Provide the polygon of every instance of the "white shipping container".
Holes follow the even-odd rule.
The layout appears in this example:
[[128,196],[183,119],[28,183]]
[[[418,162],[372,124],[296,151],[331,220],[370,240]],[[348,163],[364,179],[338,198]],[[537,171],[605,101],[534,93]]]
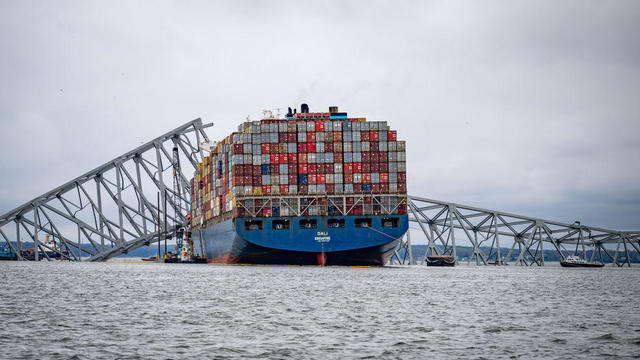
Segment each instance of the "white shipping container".
[[343,164],[341,163],[334,163],[334,173],[338,174],[342,174],[343,170]]
[[366,141],[362,142],[361,143],[361,150],[362,152],[366,152],[370,151],[370,142]]
[[297,152],[297,144],[295,143],[287,143],[287,153],[292,154],[298,153]]
[[[332,127],[333,131],[342,131],[342,121],[332,121]],[[326,130],[326,127],[325,128]]]
[[361,131],[369,131],[370,129],[370,123],[368,122],[362,122],[360,128]]
[[353,153],[349,152],[345,152],[343,155],[343,159],[345,163],[349,163],[354,162],[353,159]]
[[261,162],[263,165],[267,165],[270,164],[270,154],[263,154],[261,155],[262,159]]
[[343,140],[343,142],[351,142],[353,138],[352,131],[343,131],[343,136],[342,134]]
[[360,131],[361,129],[361,122],[353,122],[352,125],[352,130],[355,131]]
[[326,188],[325,184],[318,184],[316,185],[317,187],[317,193],[321,194],[326,193]]
[[334,174],[326,174],[325,177],[325,182],[328,184],[333,184],[334,182]]
[[325,149],[325,143],[323,142],[317,142],[316,145],[316,152],[319,153],[324,153]]
[[261,135],[258,133],[254,133],[256,134],[252,134],[252,144],[256,145],[254,144],[261,144]]
[[387,142],[385,141],[380,141],[379,144],[379,151],[382,152],[386,152],[388,151]]
[[406,163],[404,162],[398,162],[398,172],[406,172]]
[[332,122],[330,121],[324,121],[324,131],[332,131]]
[[395,141],[389,141],[388,144],[388,151],[390,152],[394,151],[393,152],[397,151],[397,142]]
[[273,123],[269,124],[269,132],[274,133],[278,133],[278,123]]
[[405,151],[406,149],[406,142],[404,141],[397,141],[397,151]]
[[390,161],[388,164],[388,170],[390,173],[393,172],[397,172],[398,170],[398,163],[394,161]]
[[286,174],[282,174],[280,175],[279,176],[279,184],[282,185],[288,185],[288,175]]
[[281,183],[279,182],[280,178],[279,175],[270,175],[270,184],[273,185],[278,185]]
[[270,142],[269,133],[267,132],[263,132],[259,135],[261,136],[261,140],[260,143],[262,144],[266,144]]
[[362,153],[360,152],[354,152],[353,155],[353,162],[362,162]]
[[253,155],[253,158],[252,165],[261,165],[262,163],[262,156],[260,155]]
[[334,182],[335,184],[339,184],[343,183],[343,174],[341,173],[335,173],[334,176]]
[[371,182],[372,184],[376,184],[380,182],[380,178],[379,173],[375,172],[373,173],[371,173]]
[[287,123],[285,122],[281,122],[283,123],[278,123],[278,132],[287,132]]
[[237,144],[241,143],[242,142],[242,138],[241,134],[235,133],[236,134],[232,134],[232,143]]
[[397,183],[397,172],[390,172],[388,173],[389,183]]
[[334,152],[339,153],[343,152],[343,146],[342,142],[334,142]]
[[298,142],[306,142],[307,140],[307,133],[305,132],[298,132],[297,134]]
[[331,152],[327,153],[325,153],[325,163],[332,164],[334,161],[334,154]]
[[342,148],[343,152],[347,153],[348,152],[352,152],[352,143],[350,142],[343,142],[342,144]]
[[353,184],[344,184],[344,193],[348,194],[352,194],[354,192],[353,188]]
[[308,193],[311,194],[316,194],[317,192],[317,188],[315,184],[310,184],[312,185],[308,185]]
[[250,154],[244,154],[243,157],[243,164],[251,164],[252,162],[252,155]]
[[268,133],[269,131],[269,124],[265,123],[266,122],[261,122],[261,128],[260,132],[263,133]]
[[353,143],[352,141],[352,151],[355,152],[361,152],[362,150],[362,143],[358,141],[354,141]]
[[271,183],[271,175],[262,175],[262,185],[270,185]]
[[306,131],[309,132],[314,132],[315,130],[315,122],[313,121],[307,121],[306,124]]
[[406,152],[402,151],[398,151],[397,153],[396,151],[396,161],[399,161],[406,162]]
[[284,175],[288,175],[288,164],[279,164],[279,174]]
[[354,183],[362,183],[362,174],[360,173],[354,173],[353,175],[353,179]]
[[388,155],[388,161],[391,162],[395,162],[397,158],[397,153],[395,152],[388,152],[387,157]]
[[272,185],[271,188],[271,194],[274,195],[278,195],[280,194],[279,190],[279,186],[277,185]]
[[252,144],[248,143],[244,143],[243,146],[243,153],[246,154],[251,154],[252,152]]
[[324,132],[316,132],[316,142],[323,142],[325,141]]
[[[352,134],[352,140],[353,142],[357,142],[361,141],[361,132],[359,131],[353,131]],[[356,124],[358,124],[357,122]]]
[[289,190],[289,194],[293,195],[298,193],[296,192],[298,192],[297,185],[290,185],[288,186]]
[[307,162],[310,163],[317,163],[317,157],[316,153],[308,153],[307,156]]
[[344,184],[340,184],[336,183],[334,186],[334,192],[337,194],[342,194],[344,192],[343,185]]
[[393,183],[389,183],[389,191],[390,193],[394,193],[398,192],[397,183],[395,182],[391,182]]
[[[273,143],[277,143],[279,142],[278,133],[276,132],[272,132],[271,134],[270,132],[269,139],[270,140],[269,142],[273,144]],[[276,124],[271,124],[274,125],[278,125]]]

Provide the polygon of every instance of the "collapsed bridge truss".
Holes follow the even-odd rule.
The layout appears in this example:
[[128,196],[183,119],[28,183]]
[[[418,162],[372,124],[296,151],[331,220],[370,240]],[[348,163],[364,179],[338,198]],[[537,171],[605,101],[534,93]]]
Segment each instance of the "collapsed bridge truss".
[[[191,183],[184,174],[192,173],[202,159],[203,153],[199,147],[200,141],[208,141],[204,128],[212,125],[203,125],[199,118],[185,124],[54,189],[0,216],[0,243],[3,239],[21,261],[25,256],[23,240],[31,241],[39,251],[33,251],[30,255],[37,261],[39,256],[48,258],[55,257],[71,260],[81,260],[100,261],[160,240],[166,230],[167,237],[171,237],[175,231],[175,225],[185,223],[185,214],[175,214],[169,209],[174,209],[174,201],[181,201],[183,209],[191,209]],[[179,176],[177,191],[172,188],[173,174],[172,151],[177,148],[184,170]]]

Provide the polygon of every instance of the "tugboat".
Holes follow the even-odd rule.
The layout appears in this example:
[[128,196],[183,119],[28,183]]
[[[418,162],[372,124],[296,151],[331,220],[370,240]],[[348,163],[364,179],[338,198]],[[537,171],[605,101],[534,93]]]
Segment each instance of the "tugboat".
[[426,262],[427,266],[455,266],[456,262],[454,257],[453,256],[441,255],[432,255],[426,257]]
[[7,247],[5,248],[0,249],[0,260],[17,260],[17,258],[16,254],[11,248]]
[[600,262],[596,261],[592,262],[584,260],[579,257],[575,255],[573,255],[568,257],[564,260],[560,262],[561,266],[564,267],[580,267],[595,268],[599,268],[604,267],[604,264]]

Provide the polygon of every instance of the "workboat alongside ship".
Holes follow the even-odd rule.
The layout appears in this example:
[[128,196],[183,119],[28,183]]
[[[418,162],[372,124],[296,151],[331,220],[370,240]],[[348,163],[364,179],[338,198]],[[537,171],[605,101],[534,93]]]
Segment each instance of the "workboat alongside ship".
[[271,115],[262,120],[243,123],[237,131],[218,143],[200,144],[211,153],[199,165],[192,183],[191,234],[194,252],[213,263],[324,265],[362,265],[381,266],[387,263],[408,228],[408,217],[406,211],[406,165],[405,142],[396,140],[396,132],[388,128],[385,121],[370,122],[363,118],[349,118],[332,106],[328,113],[312,113],[304,103],[299,113],[291,108],[284,119]]

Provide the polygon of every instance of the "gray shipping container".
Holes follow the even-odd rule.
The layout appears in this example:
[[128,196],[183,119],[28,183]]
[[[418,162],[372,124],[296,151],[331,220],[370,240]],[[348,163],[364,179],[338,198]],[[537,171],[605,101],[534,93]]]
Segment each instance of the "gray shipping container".
[[270,185],[271,183],[271,175],[262,175],[262,185]]

